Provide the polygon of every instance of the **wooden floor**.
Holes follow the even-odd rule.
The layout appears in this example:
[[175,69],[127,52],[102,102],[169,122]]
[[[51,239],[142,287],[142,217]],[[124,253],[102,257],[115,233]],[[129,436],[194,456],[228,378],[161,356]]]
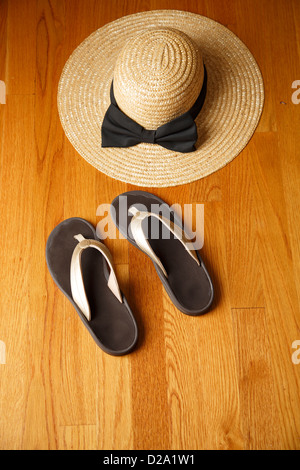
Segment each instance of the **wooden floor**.
[[[300,339],[300,149],[300,106],[292,102],[293,82],[300,79],[300,0],[139,0],[121,1],[81,0],[0,0],[0,79],[6,83],[6,104],[0,104],[0,270],[0,338],[2,363],[0,367],[0,449],[300,449],[300,365],[292,362],[293,342]],[[240,37],[254,54],[264,77],[266,97],[263,115],[256,133],[244,151],[225,168],[198,182],[173,188],[151,190],[169,203],[205,203],[205,240],[202,254],[214,280],[216,295],[211,312],[202,317],[188,317],[176,310],[165,293],[151,262],[124,240],[107,240],[116,262],[121,285],[134,311],[141,331],[139,346],[134,353],[120,358],[107,355],[97,347],[68,301],[54,285],[45,263],[45,244],[49,233],[61,220],[74,216],[83,217],[96,225],[100,218],[96,216],[97,207],[112,200],[118,193],[138,188],[112,179],[97,171],[79,156],[65,137],[59,120],[56,103],[57,84],[63,67],[70,54],[81,41],[100,26],[124,15],[145,10],[170,8],[183,9],[205,15],[224,24]]]

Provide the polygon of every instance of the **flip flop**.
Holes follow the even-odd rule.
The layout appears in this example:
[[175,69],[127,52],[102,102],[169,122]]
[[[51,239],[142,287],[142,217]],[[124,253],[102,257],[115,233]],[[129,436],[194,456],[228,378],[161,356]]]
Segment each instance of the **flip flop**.
[[129,353],[136,344],[138,333],[135,319],[126,299],[120,290],[113,266],[111,254],[106,246],[98,240],[94,227],[84,219],[74,217],[66,220],[55,227],[49,236],[46,247],[46,259],[48,268],[55,283],[71,302],[82,321],[100,348],[108,354],[118,356]]
[[[119,231],[133,245],[145,253],[150,257],[167,293],[174,304],[179,310],[188,315],[200,315],[206,312],[211,305],[214,293],[212,282],[202,259],[187,235],[182,229],[182,221],[163,200],[150,193],[142,191],[130,191],[117,196],[111,204],[111,216]],[[153,207],[160,208],[159,212],[157,208],[153,213]]]

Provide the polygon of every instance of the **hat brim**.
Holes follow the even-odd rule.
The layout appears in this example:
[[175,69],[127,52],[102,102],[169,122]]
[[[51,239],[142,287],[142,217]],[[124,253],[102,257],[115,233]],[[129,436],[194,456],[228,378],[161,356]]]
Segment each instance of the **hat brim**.
[[[211,174],[224,166],[236,157],[247,144],[256,129],[262,112],[264,100],[264,89],[262,75],[256,62],[249,50],[240,39],[227,28],[211,19],[189,12],[173,10],[159,10],[139,13],[123,17],[100,28],[83,41],[70,56],[63,70],[58,87],[58,109],[61,122],[67,137],[73,146],[84,159],[106,175],[125,182],[146,187],[161,187],[174,186],[191,182]],[[196,121],[198,132],[196,151],[184,154],[167,150],[155,144],[142,143],[128,148],[101,148],[101,126],[106,111],[110,103],[110,89],[115,64],[119,51],[130,37],[145,31],[148,27],[172,27],[184,32],[196,42],[203,55],[208,77],[206,101]]]

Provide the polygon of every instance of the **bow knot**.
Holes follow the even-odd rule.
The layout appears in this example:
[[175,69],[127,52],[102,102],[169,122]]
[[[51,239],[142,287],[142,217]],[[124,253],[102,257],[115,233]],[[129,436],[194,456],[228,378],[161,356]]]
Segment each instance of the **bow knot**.
[[155,143],[156,137],[156,130],[148,130],[144,128],[142,128],[141,135],[141,142],[148,143]]

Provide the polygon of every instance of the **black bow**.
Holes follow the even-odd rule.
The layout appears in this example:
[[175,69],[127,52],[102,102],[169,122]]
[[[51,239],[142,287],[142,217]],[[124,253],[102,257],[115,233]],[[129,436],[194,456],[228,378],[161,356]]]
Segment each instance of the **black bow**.
[[207,84],[207,75],[205,65],[204,67],[204,78],[201,91],[196,101],[190,110],[178,117],[154,130],[147,130],[133,120],[121,111],[116,102],[113,91],[113,84],[112,82],[110,93],[111,103],[105,115],[102,126],[102,147],[128,147],[133,146],[142,142],[151,143],[155,143],[167,149],[183,153],[191,152],[195,150],[195,146],[197,139],[197,128],[194,119],[196,118],[203,106],[206,94]]

